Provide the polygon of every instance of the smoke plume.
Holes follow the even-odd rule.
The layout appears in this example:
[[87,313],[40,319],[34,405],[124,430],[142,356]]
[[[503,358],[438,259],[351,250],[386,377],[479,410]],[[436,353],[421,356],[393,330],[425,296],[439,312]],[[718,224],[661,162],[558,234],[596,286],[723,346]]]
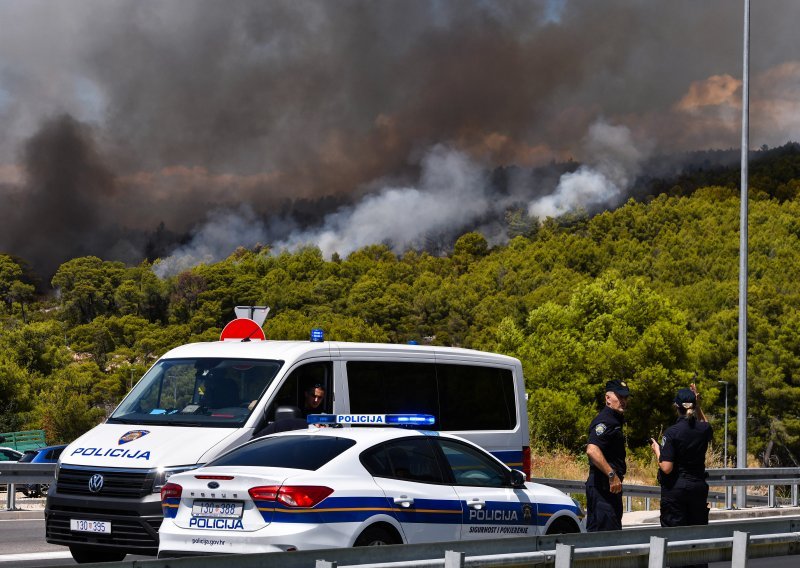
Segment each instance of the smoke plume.
[[[557,214],[573,206],[597,207],[623,199],[636,167],[617,154],[614,167],[592,152],[586,135],[600,119],[629,138],[623,142],[661,154],[738,146],[741,102],[741,8],[724,0],[657,2],[546,0],[382,0],[242,0],[169,3],[93,0],[0,2],[0,251],[23,256],[45,274],[71,256],[89,253],[130,262],[159,247],[152,247],[153,231],[202,239],[202,227],[219,215],[240,215],[246,205],[269,241],[294,246],[295,239],[316,239],[326,249],[347,249],[370,238],[401,247],[420,238],[392,217],[383,220],[387,232],[367,230],[364,215],[380,215],[391,204],[416,217],[421,228],[454,226],[469,218],[487,226],[475,209],[480,202],[491,217],[498,201],[521,201],[539,215]],[[800,52],[794,27],[800,16],[800,2],[776,0],[751,12],[751,139],[754,146],[782,144],[800,134]],[[523,193],[492,195],[486,183],[457,177],[452,181],[474,200],[468,203],[436,185],[430,163],[447,169],[460,160],[463,172],[517,166],[523,169],[577,158],[584,166],[556,186],[522,183]],[[318,206],[301,222],[284,212],[297,201]]]

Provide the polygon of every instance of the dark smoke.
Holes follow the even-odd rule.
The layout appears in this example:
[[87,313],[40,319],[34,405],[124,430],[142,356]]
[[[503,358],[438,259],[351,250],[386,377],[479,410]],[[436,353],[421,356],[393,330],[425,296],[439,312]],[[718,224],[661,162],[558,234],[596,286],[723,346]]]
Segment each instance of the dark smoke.
[[[72,255],[92,253],[125,260],[144,255],[169,256],[179,241],[213,233],[203,227],[242,212],[270,239],[287,243],[333,230],[332,242],[361,243],[360,236],[346,235],[348,214],[358,214],[401,192],[428,188],[423,165],[434,148],[446,147],[487,171],[503,166],[527,168],[571,159],[595,169],[537,187],[535,175],[512,196],[528,205],[543,194],[559,192],[558,204],[531,210],[557,212],[573,205],[567,194],[589,195],[595,206],[622,201],[638,165],[610,163],[586,143],[597,123],[625,132],[631,145],[660,154],[738,146],[739,138],[742,12],[740,3],[723,0],[657,2],[550,0],[337,0],[249,0],[174,2],[79,0],[58,3],[30,0],[0,4],[0,203],[20,216],[2,225],[0,248],[26,257],[45,271]],[[751,136],[754,146],[784,144],[800,131],[800,51],[795,30],[800,4],[794,0],[777,0],[752,6]],[[69,149],[53,142],[59,130],[71,130],[76,161],[70,168],[62,162]],[[299,199],[318,206],[298,219],[282,212]],[[31,147],[56,154],[31,162]],[[47,219],[38,225],[39,239],[28,227],[36,219]],[[418,240],[397,230],[392,238]],[[73,227],[58,214],[79,219]],[[469,183],[473,195],[486,196]]]
[[66,115],[46,121],[39,132],[26,143],[23,153],[23,162],[27,181],[18,192],[4,196],[0,209],[0,241],[4,249],[30,261],[34,270],[43,274],[51,275],[60,263],[71,257],[114,252],[114,256],[127,261],[136,260],[137,253],[120,240],[120,228],[108,214],[106,204],[116,196],[115,176],[102,162],[88,128]]

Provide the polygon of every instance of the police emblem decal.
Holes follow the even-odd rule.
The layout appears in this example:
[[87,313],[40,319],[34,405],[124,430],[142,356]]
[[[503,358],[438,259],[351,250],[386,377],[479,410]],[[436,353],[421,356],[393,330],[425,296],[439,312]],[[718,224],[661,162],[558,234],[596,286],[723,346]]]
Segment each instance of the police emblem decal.
[[138,439],[148,434],[150,432],[146,430],[133,430],[135,431],[130,431],[121,436],[118,441],[118,446]]
[[602,435],[607,429],[606,425],[602,423],[600,423],[595,426],[595,431],[598,436]]
[[532,514],[531,506],[527,504],[522,505],[523,519],[527,521],[531,520]]
[[90,478],[88,483],[89,489],[92,493],[96,493],[100,491],[103,487],[104,483],[104,477],[100,474],[93,474]]

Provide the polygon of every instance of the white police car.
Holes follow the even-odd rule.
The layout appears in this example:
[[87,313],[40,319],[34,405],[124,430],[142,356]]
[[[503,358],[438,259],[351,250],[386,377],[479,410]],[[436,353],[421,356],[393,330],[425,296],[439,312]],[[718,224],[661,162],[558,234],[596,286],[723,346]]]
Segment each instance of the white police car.
[[[222,553],[244,553],[492,538],[584,531],[583,513],[579,505],[562,492],[540,484],[526,483],[521,472],[512,470],[483,449],[456,436],[398,428],[315,428],[307,428],[259,438],[228,452],[201,468],[172,476],[161,491],[164,519],[160,529],[159,557]],[[309,417],[309,422],[333,422],[364,425],[430,423],[434,417],[419,415],[318,415]]]

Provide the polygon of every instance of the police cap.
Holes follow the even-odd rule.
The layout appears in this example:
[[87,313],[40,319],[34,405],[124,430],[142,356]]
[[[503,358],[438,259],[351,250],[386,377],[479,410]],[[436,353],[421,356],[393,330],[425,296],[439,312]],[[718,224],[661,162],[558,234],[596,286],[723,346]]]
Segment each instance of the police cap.
[[628,387],[626,382],[622,380],[614,379],[616,380],[611,380],[606,383],[606,392],[613,392],[620,396],[630,396],[630,391]]
[[687,388],[680,388],[677,393],[674,401],[676,405],[681,406],[688,407],[684,405],[690,406],[696,404],[696,395],[691,389]]

